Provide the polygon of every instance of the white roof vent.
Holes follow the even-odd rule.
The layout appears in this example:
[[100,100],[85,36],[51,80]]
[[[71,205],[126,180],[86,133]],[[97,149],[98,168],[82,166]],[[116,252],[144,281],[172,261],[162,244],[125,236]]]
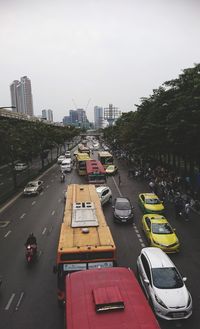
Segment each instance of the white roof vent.
[[91,202],[78,202],[73,204],[72,224],[72,227],[96,227],[99,225],[98,222],[96,215],[96,211],[93,203]]

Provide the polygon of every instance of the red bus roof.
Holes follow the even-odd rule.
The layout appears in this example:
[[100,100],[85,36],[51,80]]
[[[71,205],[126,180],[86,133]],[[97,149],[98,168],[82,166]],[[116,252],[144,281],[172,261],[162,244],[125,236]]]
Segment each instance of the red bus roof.
[[83,329],[141,329],[158,329],[160,328],[155,316],[148,303],[136,278],[132,271],[126,268],[115,267],[113,268],[106,268],[94,269],[85,271],[75,272],[66,277],[66,294],[67,298],[66,305],[66,328],[69,329]]
[[102,174],[106,173],[106,172],[103,166],[99,160],[95,160],[93,159],[91,160],[87,160],[86,163],[86,168],[87,174],[98,173],[104,173]]

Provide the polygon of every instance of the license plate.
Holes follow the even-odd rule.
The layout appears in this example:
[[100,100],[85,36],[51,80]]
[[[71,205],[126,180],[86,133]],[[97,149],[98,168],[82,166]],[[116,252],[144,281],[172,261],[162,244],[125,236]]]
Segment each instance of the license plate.
[[173,313],[173,318],[180,318],[184,317],[184,313],[182,312],[176,312],[178,313]]
[[126,222],[127,220],[122,219],[122,222]]

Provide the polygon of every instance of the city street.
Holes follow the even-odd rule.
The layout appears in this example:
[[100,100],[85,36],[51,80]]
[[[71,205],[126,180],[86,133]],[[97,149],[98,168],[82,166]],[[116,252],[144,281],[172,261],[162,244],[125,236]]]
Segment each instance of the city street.
[[[67,175],[65,184],[60,183],[60,167],[56,164],[41,178],[45,185],[44,190],[39,196],[26,198],[22,195],[0,213],[0,272],[3,282],[0,288],[0,309],[1,329],[14,329],[18,328],[39,329],[54,329],[63,328],[63,311],[57,306],[56,276],[53,272],[53,266],[56,260],[57,245],[64,206],[64,194],[69,183],[86,183],[85,178],[78,176],[75,169]],[[138,193],[149,191],[147,182],[128,177],[128,171],[121,160],[118,164],[121,180],[120,187],[117,175],[108,178],[107,183],[110,187],[114,198],[121,195],[129,197],[134,207],[134,223],[130,225],[121,225],[113,223],[112,204],[104,205],[104,213],[112,232],[117,249],[117,256],[118,266],[130,267],[136,274],[136,261],[142,247],[147,246],[147,242],[141,230],[141,223],[142,213],[138,205]],[[166,216],[171,224],[175,228],[181,243],[181,249],[179,254],[169,255],[178,268],[182,275],[188,277],[186,284],[193,297],[193,314],[191,318],[185,321],[168,321],[158,320],[162,329],[182,328],[187,329],[196,329],[200,318],[198,311],[200,307],[200,283],[199,279],[200,257],[199,237],[200,223],[198,214],[193,214],[189,222],[174,220],[174,210],[172,204],[166,204]],[[38,261],[29,268],[26,263],[24,242],[31,231],[38,239]],[[94,151],[94,157],[98,154]]]

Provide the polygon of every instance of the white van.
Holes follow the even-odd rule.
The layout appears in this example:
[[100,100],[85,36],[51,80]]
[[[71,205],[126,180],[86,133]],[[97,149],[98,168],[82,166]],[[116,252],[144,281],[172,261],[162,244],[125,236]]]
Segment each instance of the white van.
[[66,158],[68,159],[63,160],[61,164],[61,171],[66,172],[71,172],[72,168],[72,159],[70,158]]

